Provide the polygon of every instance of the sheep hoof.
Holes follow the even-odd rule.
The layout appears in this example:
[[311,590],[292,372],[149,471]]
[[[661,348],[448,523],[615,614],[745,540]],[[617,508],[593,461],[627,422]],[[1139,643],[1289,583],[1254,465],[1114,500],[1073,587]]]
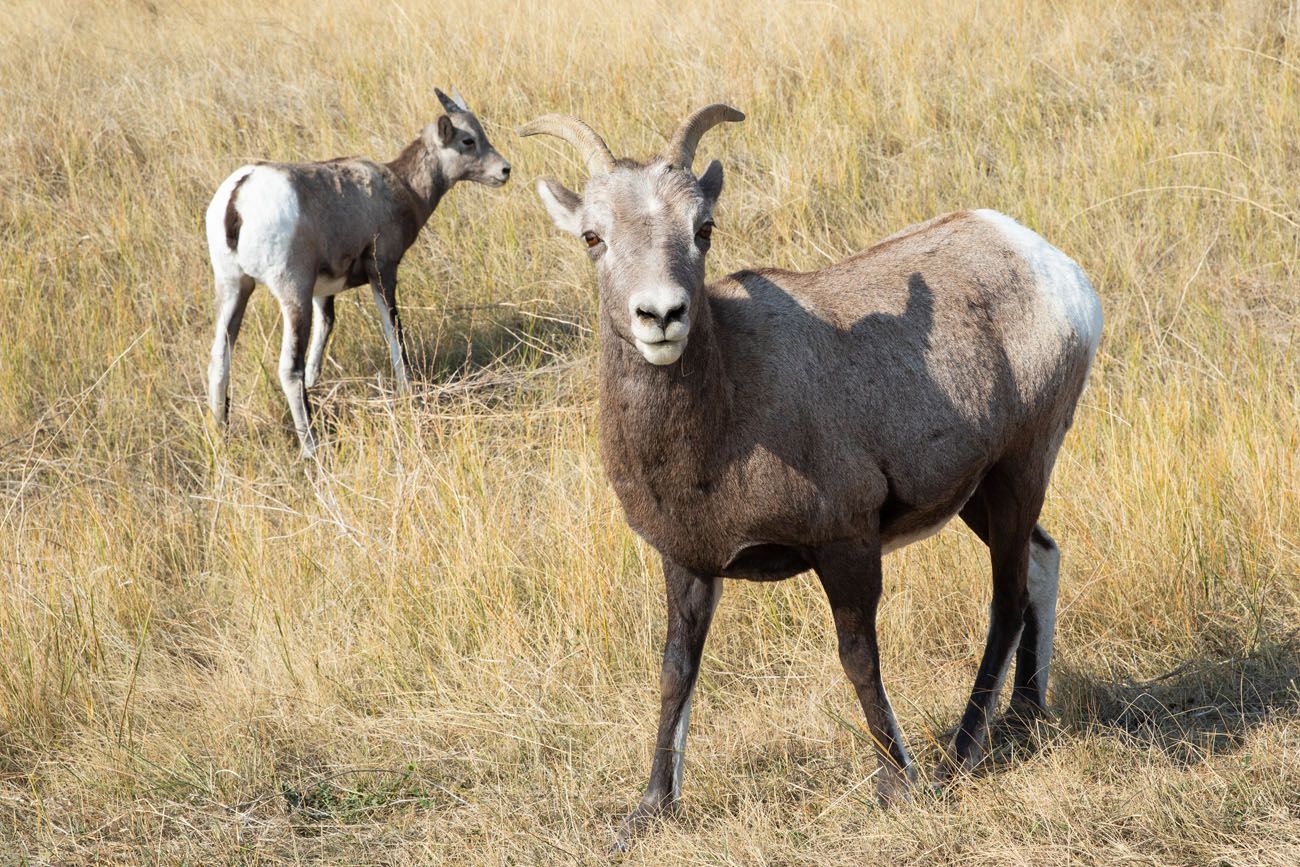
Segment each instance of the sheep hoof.
[[300,454],[300,459],[306,461],[314,460],[318,449],[318,444],[314,435],[310,430],[304,435],[300,436],[301,449]]
[[1013,726],[1018,726],[1029,729],[1039,722],[1048,722],[1052,720],[1053,716],[1050,710],[1041,702],[1036,699],[1024,698],[1016,695],[1011,701],[1004,717],[1004,723]]
[[611,847],[611,852],[620,853],[628,851],[634,839],[641,835],[656,823],[678,812],[677,803],[666,799],[646,799],[642,800],[638,805],[623,821]]
[[910,763],[904,770],[900,771],[892,766],[882,766],[878,774],[877,787],[877,797],[880,805],[884,808],[911,802],[916,780],[916,773],[914,768]]

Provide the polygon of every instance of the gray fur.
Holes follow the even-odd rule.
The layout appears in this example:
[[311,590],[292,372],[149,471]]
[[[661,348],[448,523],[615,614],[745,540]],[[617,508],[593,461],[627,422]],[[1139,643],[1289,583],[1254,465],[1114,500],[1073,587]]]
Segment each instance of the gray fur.
[[[619,844],[676,800],[681,732],[676,730],[695,680],[712,597],[689,588],[718,576],[774,581],[815,569],[831,602],[845,670],[858,692],[880,755],[879,793],[883,801],[905,796],[915,774],[880,679],[875,623],[882,553],[932,532],[957,513],[990,545],[995,598],[988,644],[950,756],[955,769],[975,764],[999,681],[1022,634],[1034,633],[1017,669],[1016,697],[1042,710],[1050,641],[1051,616],[1034,609],[1027,591],[1030,543],[1055,456],[1073,416],[1095,349],[1095,334],[1080,333],[1053,307],[1041,274],[987,218],[962,211],[907,228],[855,256],[817,271],[743,270],[706,285],[703,264],[710,243],[698,233],[711,219],[722,184],[722,167],[714,162],[698,180],[689,167],[693,140],[679,132],[689,146],[640,164],[620,159],[611,171],[590,178],[581,197],[548,179],[538,189],[556,224],[587,239],[599,282],[601,433],[604,466],[633,528],[663,555],[670,613],[656,754],[646,795],[624,825]],[[688,326],[648,347],[644,334],[655,334],[637,299],[668,298]],[[1081,272],[1054,248],[1046,248],[1082,299],[1096,301]],[[1031,601],[1055,605],[1054,578],[1039,580]]]
[[280,302],[285,323],[279,374],[305,455],[316,448],[305,390],[316,382],[334,322],[333,294],[368,282],[372,288],[399,389],[408,390],[407,366],[396,299],[397,266],[444,195],[462,179],[499,187],[506,182],[511,167],[490,143],[476,116],[465,107],[463,99],[435,91],[445,112],[388,164],[355,157],[308,163],[258,163],[239,170],[222,184],[208,209],[208,239],[217,285],[219,312],[209,371],[209,400],[215,418],[225,424],[229,359],[253,281],[267,285]]

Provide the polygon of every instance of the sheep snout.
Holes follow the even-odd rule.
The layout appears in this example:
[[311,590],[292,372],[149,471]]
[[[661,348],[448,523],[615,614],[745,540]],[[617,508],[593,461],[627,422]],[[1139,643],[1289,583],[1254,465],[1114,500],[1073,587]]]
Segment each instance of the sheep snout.
[[637,349],[648,362],[658,365],[671,364],[681,356],[689,330],[689,298],[684,290],[677,287],[662,287],[635,293],[629,300],[630,330]]

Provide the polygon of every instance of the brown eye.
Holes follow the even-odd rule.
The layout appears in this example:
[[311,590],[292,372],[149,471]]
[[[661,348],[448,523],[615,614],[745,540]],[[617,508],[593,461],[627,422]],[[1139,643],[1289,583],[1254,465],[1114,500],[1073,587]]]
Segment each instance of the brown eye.
[[588,248],[593,248],[599,244],[600,244],[602,239],[593,232],[587,231],[582,234],[583,239],[586,243]]
[[714,223],[711,221],[705,221],[697,231],[697,237],[705,241],[711,240],[714,227]]

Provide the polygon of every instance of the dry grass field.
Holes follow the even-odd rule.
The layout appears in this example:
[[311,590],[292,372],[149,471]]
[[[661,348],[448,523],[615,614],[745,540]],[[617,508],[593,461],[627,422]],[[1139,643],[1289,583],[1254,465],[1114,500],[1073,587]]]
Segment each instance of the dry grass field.
[[[10,0],[0,29],[0,864],[603,864],[611,830],[641,794],[651,753],[664,613],[657,557],[627,529],[597,454],[595,285],[578,243],[554,230],[531,186],[540,173],[582,183],[572,151],[553,139],[517,139],[512,128],[547,110],[578,113],[604,133],[617,153],[648,154],[697,105],[726,98],[750,118],[706,137],[701,154],[728,166],[710,273],[757,264],[815,268],[918,220],[961,207],[993,207],[1019,218],[1080,261],[1103,297],[1107,331],[1043,515],[1064,553],[1052,723],[999,738],[989,762],[946,796],[883,811],[872,800],[875,761],[816,580],[728,585],[706,652],[687,763],[683,813],[622,857],[624,864],[1300,864],[1300,7],[1283,2],[717,2],[688,9],[676,3],[353,0]],[[201,213],[219,180],[249,158],[392,157],[437,112],[433,87],[459,86],[516,172],[508,187],[453,190],[402,265],[400,289],[418,388],[397,400],[368,289],[341,295],[337,337],[315,398],[326,445],[317,464],[301,463],[275,373],[280,314],[264,289],[254,297],[234,359],[231,431],[218,437],[202,403],[213,308]],[[957,524],[887,560],[881,625],[885,675],[905,732],[927,770],[966,698],[983,642],[989,582],[984,548]]]

